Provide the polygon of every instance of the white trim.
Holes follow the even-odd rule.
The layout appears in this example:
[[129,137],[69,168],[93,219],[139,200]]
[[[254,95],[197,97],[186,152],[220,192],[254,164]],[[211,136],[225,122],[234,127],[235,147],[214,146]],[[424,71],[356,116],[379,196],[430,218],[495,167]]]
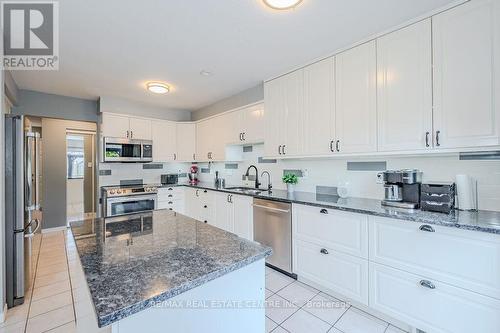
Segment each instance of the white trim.
[[7,308],[7,304],[4,304],[3,309],[3,310],[0,314],[0,323],[4,323],[6,318],[6,314],[8,309]]
[[51,232],[64,231],[68,229],[68,227],[66,226],[60,226],[62,227],[58,227],[48,228],[42,229],[42,234],[51,233]]
[[[196,124],[200,122],[204,121],[221,116],[227,114],[251,107],[264,103],[264,101],[263,99],[256,102],[252,102],[252,103],[241,106],[215,114],[195,121],[191,121],[190,123],[194,123]],[[180,123],[185,123],[183,122],[182,122]]]
[[446,5],[404,22],[404,23],[394,26],[381,32],[370,35],[370,36],[353,43],[345,47],[340,48],[329,54],[312,60],[302,65],[294,67],[287,71],[281,74],[263,80],[264,83],[275,79],[311,65],[315,63],[337,55],[337,54],[341,53],[358,46],[379,38],[383,36],[401,29],[418,22],[432,17],[438,14],[463,4],[472,0],[457,0],[453,2]]

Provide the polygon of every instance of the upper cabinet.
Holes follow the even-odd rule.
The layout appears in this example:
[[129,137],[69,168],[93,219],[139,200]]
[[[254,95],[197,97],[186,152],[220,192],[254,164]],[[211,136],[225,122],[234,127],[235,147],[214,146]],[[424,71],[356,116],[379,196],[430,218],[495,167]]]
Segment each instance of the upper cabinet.
[[158,162],[167,162],[177,160],[178,156],[177,157],[176,132],[176,123],[174,122],[157,120],[152,122],[151,127],[151,132],[153,143],[153,161]]
[[304,119],[303,123],[304,129],[304,150],[309,155],[319,155],[330,154],[334,152],[335,130],[335,93],[334,74],[335,58],[331,57],[311,65],[304,68]]
[[264,118],[266,123],[265,142],[265,151],[267,156],[296,156],[303,153],[303,142],[304,134],[303,130],[304,104],[303,85],[304,79],[303,70],[299,70],[265,83],[264,91],[265,97],[265,113]]
[[176,126],[176,160],[180,162],[189,162],[196,161],[196,123],[189,123],[177,123]]
[[427,149],[432,148],[432,75],[431,42],[431,20],[427,19],[377,39],[377,101],[378,123],[378,151],[393,151]]
[[251,143],[260,143],[264,142],[265,133],[264,116],[264,106],[262,103],[257,105],[252,106],[236,111],[238,115],[238,119],[239,127],[241,134],[241,141],[246,144]]
[[336,55],[335,77],[336,95],[335,93],[336,107],[335,130],[336,134],[335,151],[346,153],[372,152],[377,150],[377,123],[376,100],[376,41],[371,41]]
[[102,113],[102,127],[101,131],[103,136],[110,137],[136,139],[151,140],[151,120],[147,119],[131,117],[122,115],[107,113]]
[[499,144],[500,114],[500,8],[499,0],[478,0],[468,2],[433,17],[434,96],[434,138],[436,147],[445,148],[486,146]]

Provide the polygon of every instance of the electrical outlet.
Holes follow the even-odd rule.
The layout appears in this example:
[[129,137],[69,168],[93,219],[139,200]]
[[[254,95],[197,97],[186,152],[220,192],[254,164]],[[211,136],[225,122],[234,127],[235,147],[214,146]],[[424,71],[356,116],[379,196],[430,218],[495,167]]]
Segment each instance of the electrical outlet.
[[383,182],[383,173],[377,173],[376,178],[376,183],[379,184],[383,184],[384,180]]
[[302,171],[302,177],[303,179],[307,179],[309,177],[309,173],[308,169],[304,169],[300,170]]

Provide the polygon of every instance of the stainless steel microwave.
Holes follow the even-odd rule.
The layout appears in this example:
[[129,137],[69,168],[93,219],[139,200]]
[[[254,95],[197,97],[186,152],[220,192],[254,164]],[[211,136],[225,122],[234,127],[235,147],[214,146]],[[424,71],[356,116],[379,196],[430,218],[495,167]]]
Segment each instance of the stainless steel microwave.
[[143,163],[152,162],[153,158],[152,154],[153,144],[152,140],[143,140],[120,138],[105,137],[103,151],[104,156],[103,161],[106,162],[128,162]]

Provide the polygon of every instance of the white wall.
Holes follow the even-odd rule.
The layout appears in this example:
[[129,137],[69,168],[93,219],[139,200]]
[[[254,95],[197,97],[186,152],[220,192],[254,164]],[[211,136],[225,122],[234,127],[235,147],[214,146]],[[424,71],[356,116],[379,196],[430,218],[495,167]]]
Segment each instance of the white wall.
[[108,96],[101,96],[99,100],[99,108],[100,112],[110,112],[124,114],[141,117],[146,117],[177,121],[191,121],[191,112],[186,110],[172,109],[148,105],[120,98]]
[[[379,199],[383,198],[383,189],[381,185],[376,183],[376,177],[377,171],[347,171],[347,161],[387,161],[387,169],[417,168],[423,171],[423,181],[453,181],[456,174],[467,173],[478,181],[479,208],[485,210],[493,210],[500,211],[500,161],[461,161],[456,155],[452,156],[431,157],[427,156],[411,157],[401,157],[362,159],[335,159],[279,160],[274,164],[257,164],[258,156],[263,156],[263,145],[253,146],[253,152],[243,154],[244,160],[236,170],[225,170],[225,163],[213,163],[210,174],[201,174],[201,181],[213,181],[216,169],[221,172],[221,177],[226,178],[226,185],[238,185],[242,182],[241,178],[250,164],[255,164],[260,173],[265,170],[271,172],[274,188],[279,189],[285,189],[286,187],[281,180],[283,169],[300,169],[306,171],[307,176],[299,179],[299,183],[296,188],[299,191],[315,192],[316,185],[337,186],[340,182],[347,181],[349,185],[351,196],[356,197]],[[268,184],[263,180],[263,187]],[[207,164],[201,164],[204,168]],[[252,169],[251,174],[255,173]]]

